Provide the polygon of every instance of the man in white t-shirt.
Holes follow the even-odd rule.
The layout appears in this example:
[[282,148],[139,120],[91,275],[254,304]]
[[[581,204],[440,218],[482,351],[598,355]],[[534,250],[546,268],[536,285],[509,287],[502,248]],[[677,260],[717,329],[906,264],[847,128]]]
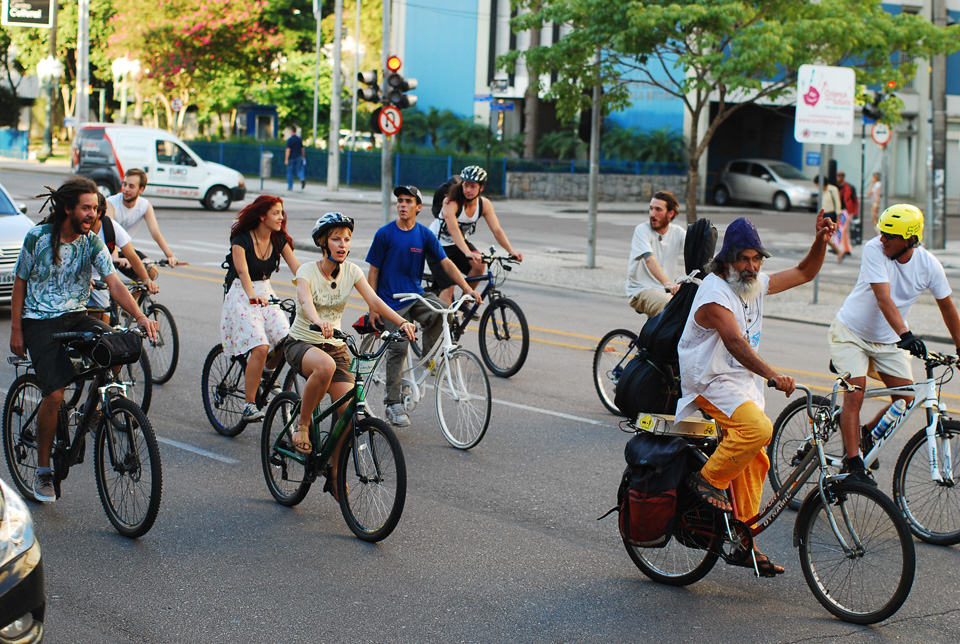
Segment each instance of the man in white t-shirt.
[[[737,518],[750,524],[759,512],[762,490],[770,462],[763,447],[769,443],[774,426],[764,412],[764,385],[773,380],[777,389],[789,396],[795,389],[794,379],[776,371],[758,355],[765,296],[781,292],[812,280],[822,267],[828,238],[835,232],[836,226],[821,210],[817,218],[815,239],[806,257],[796,267],[769,275],[760,272],[764,259],[770,256],[761,243],[755,226],[745,218],[734,220],[725,231],[723,247],[714,260],[712,270],[699,287],[678,346],[681,387],[676,416],[680,420],[701,409],[714,419],[723,431],[723,439],[700,471],[691,475],[688,485],[703,501],[726,513],[733,510],[724,491],[729,487],[733,489]],[[743,565],[754,569],[759,576],[772,577],[785,571],[754,547],[753,561]]]
[[649,221],[638,225],[634,231],[628,264],[625,291],[630,300],[630,306],[638,312],[653,317],[661,312],[680,286],[676,283],[678,259],[683,255],[686,231],[671,221],[678,215],[679,205],[675,196],[667,191],[658,191],[651,199],[649,209]]
[[[917,207],[899,203],[886,209],[879,218],[880,236],[870,240],[863,247],[860,273],[856,284],[837,314],[828,334],[832,364],[839,373],[851,373],[848,381],[859,389],[844,393],[841,415],[841,426],[846,452],[842,470],[856,480],[877,485],[866,472],[859,451],[862,445],[865,454],[873,447],[871,432],[886,411],[882,409],[871,422],[861,428],[859,418],[867,375],[878,377],[889,387],[909,385],[913,382],[909,354],[922,358],[926,356],[925,344],[910,331],[905,321],[910,309],[919,296],[927,289],[932,293],[956,347],[960,347],[960,318],[951,297],[951,289],[940,261],[922,247],[923,214]],[[914,398],[894,395],[909,404]]]
[[[140,197],[147,186],[147,176],[145,172],[137,168],[133,168],[126,171],[123,181],[121,192],[107,198],[107,216],[119,223],[132,236],[136,234],[141,222],[145,220],[151,235],[172,266],[177,266],[178,260],[167,244],[159,228],[153,208],[146,198]],[[156,268],[150,267],[150,277],[155,278],[157,274]],[[131,278],[137,277],[129,271],[121,269],[124,274]],[[137,250],[139,258],[146,259],[145,255]]]

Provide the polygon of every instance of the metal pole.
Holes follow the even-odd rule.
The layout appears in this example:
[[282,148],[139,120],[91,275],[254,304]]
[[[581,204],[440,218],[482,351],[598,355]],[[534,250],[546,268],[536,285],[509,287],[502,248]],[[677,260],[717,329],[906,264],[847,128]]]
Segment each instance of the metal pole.
[[[944,249],[946,237],[946,203],[945,186],[947,126],[946,117],[946,55],[941,54],[931,57],[931,96],[932,118],[932,210],[932,248]],[[946,27],[946,0],[933,0],[933,23],[939,30]]]
[[[360,32],[361,10],[361,0],[357,0],[356,5],[355,30],[354,38],[355,44],[355,63],[354,67],[352,93],[351,140],[355,148],[356,140],[356,129],[358,98],[358,78],[360,63]],[[348,174],[348,186],[349,184],[349,172]]]
[[76,74],[76,97],[75,108],[76,126],[89,121],[89,96],[88,92],[89,82],[89,6],[90,0],[79,0],[78,7],[78,28],[76,58],[77,69]]
[[333,44],[333,58],[332,81],[330,116],[330,131],[328,137],[328,152],[327,189],[335,193],[339,189],[340,134],[342,94],[341,89],[341,62],[343,19],[343,0],[336,0],[335,7],[335,20]]
[[861,154],[860,177],[860,190],[859,192],[860,206],[856,225],[853,230],[854,244],[858,245],[862,243],[863,226],[863,222],[865,214],[865,197],[864,193],[865,175],[865,149],[866,145],[865,138],[865,119],[861,115]]
[[[52,124],[57,95],[57,83],[55,78],[52,77],[48,79],[47,114],[43,137],[43,141],[39,153],[40,158],[45,159],[53,154],[52,128]],[[57,52],[56,38],[57,32],[58,2],[54,2],[50,4],[52,8],[51,15],[52,22],[49,34],[49,56],[56,60]]]
[[319,75],[320,57],[321,35],[321,22],[322,12],[320,0],[313,0],[313,9],[316,21],[315,52],[315,64],[314,93],[312,119],[312,144],[315,148],[317,144],[318,107],[319,101]]
[[[596,262],[596,243],[597,211],[599,184],[599,140],[601,109],[601,85],[599,79],[593,87],[591,121],[591,127],[588,196],[588,232],[587,268],[595,268]],[[598,79],[600,74],[601,51],[598,46],[594,59]]]
[[[391,205],[392,171],[390,145],[392,141],[390,136],[384,135],[382,144],[381,157],[381,186],[382,220],[385,225],[391,220]],[[382,19],[382,34],[381,63],[382,77],[384,85],[388,74],[387,63],[390,47],[390,22],[391,0],[383,0]]]

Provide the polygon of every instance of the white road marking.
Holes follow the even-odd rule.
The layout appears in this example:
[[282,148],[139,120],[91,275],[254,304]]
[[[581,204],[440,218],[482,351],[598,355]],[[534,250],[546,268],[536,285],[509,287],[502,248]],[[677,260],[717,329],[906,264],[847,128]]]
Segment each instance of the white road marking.
[[231,458],[200,448],[182,442],[159,436],[157,436],[157,441],[202,456],[230,464],[235,464],[241,461]]

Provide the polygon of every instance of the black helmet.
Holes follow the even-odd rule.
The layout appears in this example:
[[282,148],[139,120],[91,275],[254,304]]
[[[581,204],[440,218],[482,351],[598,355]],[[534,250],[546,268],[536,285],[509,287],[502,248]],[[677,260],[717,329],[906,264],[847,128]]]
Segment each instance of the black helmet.
[[489,173],[480,166],[472,165],[474,166],[468,166],[463,169],[460,174],[460,178],[465,182],[470,182],[482,184],[485,184]]
[[352,232],[354,229],[354,220],[340,212],[328,212],[321,216],[317,221],[312,231],[312,238],[316,246],[320,246],[319,240],[326,232],[332,228],[346,227]]

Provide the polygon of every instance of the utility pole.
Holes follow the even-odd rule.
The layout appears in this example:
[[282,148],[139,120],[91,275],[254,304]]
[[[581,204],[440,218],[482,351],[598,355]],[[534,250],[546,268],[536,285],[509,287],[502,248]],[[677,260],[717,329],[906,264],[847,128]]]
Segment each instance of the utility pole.
[[[392,171],[390,146],[392,137],[385,135],[382,137],[381,160],[381,187],[382,221],[385,225],[391,218],[391,208]],[[382,0],[382,31],[381,72],[385,84],[389,73],[387,66],[387,60],[389,56],[390,44],[390,24],[391,0]]]
[[601,104],[601,92],[600,73],[601,51],[598,46],[595,55],[595,61],[597,80],[593,87],[591,119],[589,158],[588,207],[588,239],[587,268],[595,268],[596,248],[596,235],[599,185],[599,151]]
[[[947,124],[946,119],[946,57],[943,53],[932,56],[931,63],[932,161],[931,165],[932,191],[932,206],[931,210],[932,228],[932,248],[939,249],[945,248],[946,232],[946,200],[945,189]],[[946,0],[933,0],[933,25],[939,29],[946,28]]]
[[361,0],[357,0],[356,7],[354,42],[355,48],[352,94],[351,140],[352,145],[356,148],[356,125],[358,101],[358,76],[360,69],[360,34],[361,12]]
[[314,93],[312,119],[312,145],[316,148],[317,142],[318,107],[319,101],[319,76],[320,56],[322,7],[321,0],[313,0],[313,11],[316,22],[315,51],[315,64]]
[[76,74],[76,101],[75,114],[77,127],[84,123],[89,121],[89,98],[88,89],[90,85],[89,72],[89,28],[90,0],[79,0],[78,9],[78,28],[76,58],[77,69]]
[[[52,155],[53,151],[53,139],[52,132],[53,128],[54,106],[56,105],[57,93],[57,79],[51,78],[47,80],[49,84],[47,98],[47,113],[41,148],[39,153],[40,159],[45,159]],[[58,2],[51,2],[51,25],[48,42],[49,46],[48,52],[50,60],[56,60],[57,56],[57,32]]]
[[338,192],[339,183],[340,147],[339,148],[341,116],[341,64],[343,17],[343,0],[336,0],[335,7],[335,22],[333,44],[333,58],[330,123],[330,131],[328,137],[328,152],[327,185],[328,190]]

